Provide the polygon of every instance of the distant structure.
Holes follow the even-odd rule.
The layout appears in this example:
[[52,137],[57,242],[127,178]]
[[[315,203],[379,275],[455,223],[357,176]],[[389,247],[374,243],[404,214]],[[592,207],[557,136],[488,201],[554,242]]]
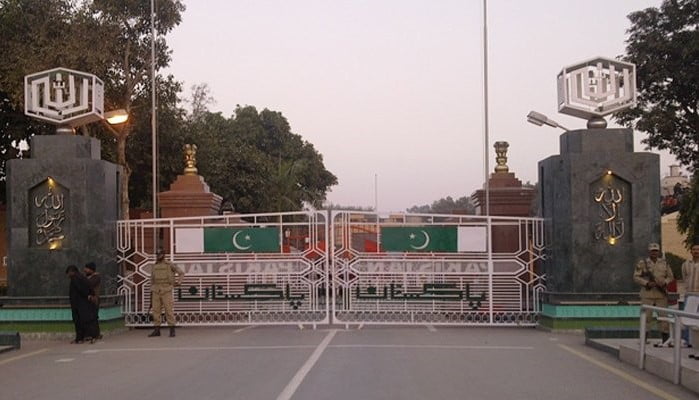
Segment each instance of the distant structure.
[[664,196],[670,196],[675,195],[676,187],[684,189],[689,186],[689,177],[682,175],[679,165],[670,165],[670,174],[665,176],[661,180],[661,194]]

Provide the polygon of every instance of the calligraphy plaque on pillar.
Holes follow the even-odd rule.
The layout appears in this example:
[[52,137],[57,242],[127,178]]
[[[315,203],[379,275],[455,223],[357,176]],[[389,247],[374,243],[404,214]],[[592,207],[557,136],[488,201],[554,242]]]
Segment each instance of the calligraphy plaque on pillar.
[[607,172],[590,185],[590,210],[592,235],[595,241],[604,241],[612,246],[629,239],[631,218],[630,212],[631,208],[631,186],[628,182],[611,172]]
[[29,190],[29,225],[29,246],[54,250],[64,247],[69,237],[69,219],[67,213],[70,198],[68,189],[49,177]]

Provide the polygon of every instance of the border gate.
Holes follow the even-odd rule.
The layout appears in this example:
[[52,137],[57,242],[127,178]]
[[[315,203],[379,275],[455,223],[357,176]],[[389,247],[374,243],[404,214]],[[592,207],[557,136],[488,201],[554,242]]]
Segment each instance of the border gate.
[[540,295],[545,289],[545,278],[539,265],[544,255],[543,219],[463,215],[401,214],[389,215],[344,211],[310,211],[299,212],[120,221],[118,225],[118,260],[122,267],[119,292],[127,326],[150,326],[150,266],[154,261],[154,237],[158,235],[161,246],[167,250],[169,259],[185,272],[183,283],[174,292],[174,310],[178,325],[346,324],[531,325],[535,325],[540,311]]

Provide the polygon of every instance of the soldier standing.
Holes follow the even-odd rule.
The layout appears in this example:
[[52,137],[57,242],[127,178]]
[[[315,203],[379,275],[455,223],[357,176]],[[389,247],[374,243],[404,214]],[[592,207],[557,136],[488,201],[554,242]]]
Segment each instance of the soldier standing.
[[161,309],[164,309],[167,322],[170,329],[169,337],[175,337],[175,321],[173,309],[173,286],[180,286],[184,272],[172,263],[165,260],[164,250],[160,249],[157,252],[157,262],[153,265],[150,278],[152,298],[152,314],[154,325],[154,331],[147,336],[151,337],[160,336],[161,314]]
[[[667,285],[674,280],[673,274],[665,259],[660,258],[660,246],[656,243],[650,243],[648,246],[648,257],[639,261],[636,265],[633,277],[634,281],[641,286],[640,295],[641,303],[645,305],[650,305],[664,308],[668,308],[668,302]],[[669,337],[669,324],[664,321],[660,323],[660,329],[663,343],[667,341]],[[649,330],[653,313],[651,310],[645,310],[646,320],[646,335]],[[643,341],[647,338],[641,338]]]

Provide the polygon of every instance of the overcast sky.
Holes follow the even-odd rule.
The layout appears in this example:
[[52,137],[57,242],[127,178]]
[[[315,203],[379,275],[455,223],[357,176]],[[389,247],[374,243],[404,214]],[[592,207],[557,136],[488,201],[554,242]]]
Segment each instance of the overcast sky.
[[[484,183],[482,5],[481,0],[274,0],[185,0],[187,8],[181,24],[167,38],[174,54],[169,72],[189,86],[207,82],[217,103],[211,107],[229,117],[239,103],[283,112],[293,130],[322,153],[326,167],[339,178],[327,199],[337,205],[374,206],[374,179],[377,174],[379,211],[399,211],[448,196],[459,197],[470,194]],[[583,128],[586,121],[556,113],[556,74],[564,67],[596,56],[615,57],[624,52],[629,13],[662,3],[658,0],[492,0],[488,2],[490,142],[488,147],[491,171],[495,164],[492,143],[501,140],[510,142],[508,166],[524,182],[537,180],[537,161],[558,153],[558,129],[527,124],[525,116],[532,109],[543,113],[570,129]],[[661,176],[667,175],[674,158],[661,153]],[[642,134],[636,132],[636,151],[643,151]]]

